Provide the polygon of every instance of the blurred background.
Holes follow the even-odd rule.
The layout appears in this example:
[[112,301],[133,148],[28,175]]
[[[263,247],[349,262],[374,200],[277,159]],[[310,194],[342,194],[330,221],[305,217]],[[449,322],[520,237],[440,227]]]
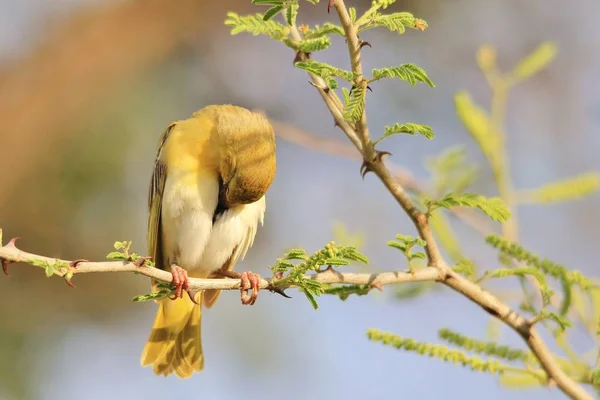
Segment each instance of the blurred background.
[[[241,14],[260,11],[247,0],[1,0],[0,5],[0,177],[0,224],[6,238],[20,236],[19,248],[53,257],[103,260],[115,240],[132,240],[136,252],[145,253],[146,197],[157,140],[170,121],[185,118],[204,105],[226,103],[261,109],[284,128],[295,127],[322,138],[343,139],[304,73],[292,67],[293,54],[281,44],[244,34],[232,37],[223,22],[229,9]],[[411,301],[394,301],[393,289],[363,297],[322,298],[318,312],[296,291],[289,300],[264,292],[254,307],[240,307],[238,293],[227,293],[202,317],[206,370],[188,380],[158,377],[138,362],[154,318],[154,303],[132,303],[132,296],[149,291],[149,280],[129,274],[76,275],[76,289],[69,289],[61,279],[48,279],[35,267],[13,265],[10,278],[0,277],[0,399],[149,399],[188,396],[225,399],[241,398],[446,398],[450,395],[467,399],[555,399],[564,398],[557,390],[537,389],[508,393],[493,377],[368,342],[365,329],[373,327],[424,340],[437,341],[437,328],[446,327],[483,338],[489,319],[479,308],[446,289]],[[572,4],[556,0],[440,0],[436,1],[397,1],[393,10],[412,12],[430,23],[425,33],[411,30],[401,37],[379,29],[363,35],[373,46],[364,50],[367,69],[411,61],[423,67],[437,85],[437,89],[397,82],[374,85],[368,106],[371,131],[379,134],[385,125],[406,121],[430,124],[438,136],[432,143],[419,137],[388,140],[382,146],[393,153],[392,160],[423,180],[429,178],[423,160],[454,144],[466,145],[470,159],[482,166],[474,191],[495,195],[485,160],[455,116],[453,94],[465,88],[487,109],[490,93],[474,57],[482,43],[496,45],[500,66],[507,70],[546,39],[557,42],[559,55],[549,67],[512,91],[508,107],[509,150],[515,186],[523,189],[590,170],[600,170],[600,52],[600,30],[596,23],[600,5],[596,0],[581,0]],[[313,252],[335,236],[333,226],[364,238],[362,249],[377,268],[392,270],[407,267],[397,251],[384,246],[397,233],[413,234],[411,223],[373,175],[361,181],[357,162],[318,153],[278,138],[278,175],[268,194],[266,222],[246,260],[237,267],[268,275],[268,266],[287,249],[299,245]],[[546,256],[597,277],[598,194],[575,203],[520,209],[522,244]],[[497,260],[478,233],[460,223],[455,225],[470,256],[481,262]],[[343,40],[339,39],[317,58],[344,67],[349,66]],[[317,6],[302,5],[298,23],[320,23],[327,18],[325,1]],[[504,329],[500,338],[504,343],[523,346],[516,334]],[[363,11],[371,1],[346,1]],[[581,338],[581,352],[590,348]]]

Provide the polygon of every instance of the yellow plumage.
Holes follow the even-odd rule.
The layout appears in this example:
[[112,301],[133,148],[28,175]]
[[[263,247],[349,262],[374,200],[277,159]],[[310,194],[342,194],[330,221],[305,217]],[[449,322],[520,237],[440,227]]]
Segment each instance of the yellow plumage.
[[[252,245],[258,224],[262,224],[265,208],[265,193],[273,181],[276,167],[274,131],[266,118],[243,108],[229,105],[206,107],[194,113],[189,119],[172,123],[161,138],[151,181],[149,198],[148,241],[149,254],[153,256],[157,267],[166,270],[173,265],[183,268],[189,277],[215,277],[215,271],[233,269],[237,261],[241,260]],[[141,365],[152,365],[155,374],[168,376],[173,373],[185,379],[204,366],[200,327],[202,310],[201,303],[210,308],[217,300],[220,291],[210,290],[196,295],[197,305],[185,295],[175,300],[167,299],[160,300],[158,312],[148,341],[143,351]]]

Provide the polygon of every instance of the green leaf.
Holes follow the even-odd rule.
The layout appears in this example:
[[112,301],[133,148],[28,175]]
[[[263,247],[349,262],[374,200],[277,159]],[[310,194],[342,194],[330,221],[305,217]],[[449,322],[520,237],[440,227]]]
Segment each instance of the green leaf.
[[54,263],[46,262],[45,269],[45,273],[46,277],[50,277],[54,275],[57,271],[56,265]]
[[342,87],[342,93],[344,100],[344,104],[347,104],[350,100],[350,92],[348,88]]
[[285,255],[286,260],[291,260],[295,259],[299,260],[303,260],[307,258],[306,251],[302,249],[290,249]]
[[425,253],[421,252],[416,252],[418,253],[411,253],[409,256],[409,260],[418,259],[426,259],[426,257]]
[[151,300],[158,300],[166,298],[171,295],[172,292],[168,290],[161,290],[159,291],[150,293],[136,296],[132,299],[132,301],[137,302],[141,302]]
[[296,67],[307,71],[326,79],[333,76],[339,77],[348,81],[352,81],[353,77],[353,73],[350,71],[343,70],[328,64],[311,60],[303,62],[296,62],[295,65]]
[[348,265],[351,263],[349,261],[342,259],[337,258],[335,259],[327,259],[324,261],[324,265],[339,266],[343,266]]
[[438,331],[439,337],[448,343],[464,349],[468,351],[492,356],[504,359],[510,361],[520,361],[526,363],[530,362],[536,358],[530,351],[508,347],[510,346],[501,345],[492,341],[481,341],[456,332],[447,328],[443,328]]
[[555,322],[558,326],[561,331],[565,331],[565,329],[572,326],[572,323],[569,321],[563,316],[557,314],[553,312],[550,312],[543,310],[537,317],[538,320],[551,320]]
[[508,268],[502,268],[486,272],[486,276],[493,278],[501,278],[515,276],[519,276],[524,277],[529,275],[533,277],[537,280],[539,285],[544,307],[550,304],[551,298],[553,294],[543,273],[538,268],[528,267]]
[[460,260],[459,260],[457,264],[453,267],[453,270],[458,273],[465,275],[467,278],[471,279],[474,277],[475,273],[475,267],[472,261],[464,258]]
[[600,369],[596,369],[598,370],[594,370],[592,374],[592,384],[597,385],[599,385],[600,383]]
[[263,16],[263,21],[268,21],[273,18],[273,17],[284,9],[284,7],[279,5],[275,6],[274,6],[268,9]]
[[351,93],[348,101],[345,105],[344,114],[344,119],[350,123],[354,124],[360,120],[364,112],[366,91],[362,86],[355,86]]
[[483,109],[473,102],[470,96],[467,92],[461,91],[456,94],[454,98],[457,116],[471,135],[489,161],[493,169],[498,170],[504,166],[500,165],[501,159],[498,152],[501,146],[501,141],[502,135],[494,128],[489,116]]
[[392,126],[386,126],[385,128],[384,135],[373,143],[375,145],[388,138],[394,135],[401,134],[405,134],[414,135],[419,134],[430,140],[436,137],[430,126],[426,125],[412,123],[407,123],[401,124],[397,123]]
[[518,63],[513,71],[514,76],[522,80],[527,79],[548,65],[555,57],[557,53],[557,48],[555,44],[551,42],[544,42],[529,55],[523,59]]
[[309,301],[314,309],[314,310],[318,310],[319,306],[318,307],[318,303],[314,295],[308,291],[306,290],[302,290],[306,297]]
[[310,39],[304,39],[299,42],[295,42],[293,45],[295,49],[308,53],[313,52],[324,50],[330,46],[331,42],[330,38],[326,36]]
[[502,385],[508,388],[511,388],[523,390],[529,388],[538,388],[545,384],[544,380],[526,371],[520,372],[512,372],[502,374],[499,376],[499,380]]
[[519,194],[522,203],[537,204],[549,204],[562,202],[579,199],[594,193],[600,189],[600,173],[596,172],[589,172],[570,178],[550,183],[535,189],[522,190]]
[[351,22],[354,23],[356,20],[356,15],[357,17],[356,10],[354,7],[349,7],[348,10]]
[[398,13],[386,14],[376,13],[366,21],[366,23],[358,28],[359,33],[363,31],[377,27],[384,27],[393,32],[396,32],[400,35],[404,33],[407,27],[415,29],[424,29],[427,25],[425,21],[414,17],[413,14],[406,12],[396,12]]
[[283,7],[285,0],[252,0],[251,2],[252,4],[261,5],[266,5],[273,6],[282,5]]
[[414,64],[407,63],[394,67],[390,67],[379,69],[373,69],[372,72],[373,77],[370,82],[376,81],[383,78],[398,78],[407,81],[413,86],[420,82],[428,84],[431,87],[435,87],[434,83],[432,82],[423,69]]
[[336,34],[342,36],[346,36],[342,27],[328,22],[326,22],[321,26],[317,25],[313,28],[306,31],[304,35],[304,39],[311,39],[321,37],[330,34]]
[[299,3],[291,3],[286,9],[286,19],[287,23],[291,26],[295,26],[296,24],[296,20],[298,12],[299,7]]
[[131,243],[127,241],[115,241],[114,245],[114,249],[119,250],[128,250]]
[[590,288],[598,288],[598,286],[590,279],[581,274],[581,272],[574,270],[570,270],[562,264],[559,264],[547,259],[543,259],[522,247],[518,244],[509,241],[504,238],[497,235],[487,235],[486,242],[498,250],[504,255],[509,256],[521,262],[534,266],[542,271],[546,274],[558,279],[567,281],[569,285],[575,284],[586,290]]
[[373,288],[372,286],[368,285],[344,285],[340,286],[333,286],[325,288],[324,294],[335,295],[339,296],[340,300],[345,301],[349,296],[353,294],[359,296],[363,296],[368,294]]
[[106,257],[107,259],[112,260],[127,260],[127,256],[126,258],[123,253],[119,252],[110,252]]
[[253,34],[254,36],[261,35],[266,35],[276,40],[284,40],[289,34],[289,28],[285,27],[284,25],[273,20],[264,20],[262,15],[260,14],[241,16],[233,12],[228,12],[225,24],[226,25],[231,27],[231,35],[236,35],[243,32],[247,32]]
[[397,242],[392,240],[386,243],[387,246],[395,248],[403,252],[404,252],[408,249],[407,248],[406,244]]
[[477,208],[483,212],[492,219],[502,223],[507,221],[510,216],[510,212],[504,202],[498,197],[487,198],[478,194],[470,193],[450,193],[439,200],[425,200],[425,204],[430,210],[430,211],[438,207],[449,208],[460,206],[465,207]]

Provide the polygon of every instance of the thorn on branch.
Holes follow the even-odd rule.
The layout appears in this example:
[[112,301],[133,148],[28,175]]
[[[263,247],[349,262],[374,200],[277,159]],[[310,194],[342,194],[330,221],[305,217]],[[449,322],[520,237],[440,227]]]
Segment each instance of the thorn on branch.
[[297,51],[294,59],[293,62],[294,65],[298,62],[309,60],[310,58],[311,53],[309,52],[304,52],[300,50],[298,51]]
[[327,11],[329,15],[330,12],[332,7],[334,6],[335,0],[330,0],[328,4]]
[[146,265],[146,261],[152,260],[153,257],[149,256],[145,256],[147,257],[141,257],[139,258],[135,261],[133,263],[136,267],[140,268]]
[[69,267],[72,269],[76,269],[78,265],[79,264],[83,262],[89,262],[89,260],[85,259],[78,259],[74,260],[69,263]]
[[68,271],[63,277],[64,278],[67,285],[72,288],[76,288],[76,286],[72,283],[72,279],[73,275],[74,275],[72,271]]
[[330,90],[330,88],[328,87],[322,87],[311,81],[308,81],[309,84],[314,87],[320,90],[322,90],[327,94],[329,94]]
[[285,289],[277,287],[272,286],[266,289],[273,293],[276,293],[286,298],[292,298],[292,297],[285,293]]
[[385,151],[376,151],[376,154],[373,160],[370,161],[364,160],[362,164],[361,165],[360,172],[361,176],[364,180],[365,175],[369,172],[373,172],[372,165],[375,163],[382,162],[384,156],[393,155],[389,152]]
[[[0,259],[2,263],[2,268],[3,272],[6,276],[10,276],[8,272],[8,265],[12,263],[12,262],[6,259],[0,258]],[[19,237],[14,237],[3,247],[11,247],[16,248],[15,242],[19,239],[21,238]]]
[[371,44],[368,42],[364,40],[361,40],[359,44],[359,48],[362,49],[362,47],[367,46],[371,48],[372,48]]
[[8,260],[1,258],[2,266],[3,273],[7,276],[10,276],[8,272],[8,265],[11,263]]

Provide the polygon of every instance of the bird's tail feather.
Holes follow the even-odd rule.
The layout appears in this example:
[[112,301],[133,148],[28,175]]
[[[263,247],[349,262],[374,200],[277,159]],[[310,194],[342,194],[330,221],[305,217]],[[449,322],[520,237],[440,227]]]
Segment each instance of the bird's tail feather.
[[200,304],[195,304],[188,297],[179,298],[175,300],[166,299],[160,300],[159,307],[151,333],[142,354],[141,361],[142,366],[152,364],[155,374],[167,376],[174,372],[178,376],[182,378],[190,377],[194,372],[203,370],[204,362],[201,339],[201,334],[202,294],[198,294]]

